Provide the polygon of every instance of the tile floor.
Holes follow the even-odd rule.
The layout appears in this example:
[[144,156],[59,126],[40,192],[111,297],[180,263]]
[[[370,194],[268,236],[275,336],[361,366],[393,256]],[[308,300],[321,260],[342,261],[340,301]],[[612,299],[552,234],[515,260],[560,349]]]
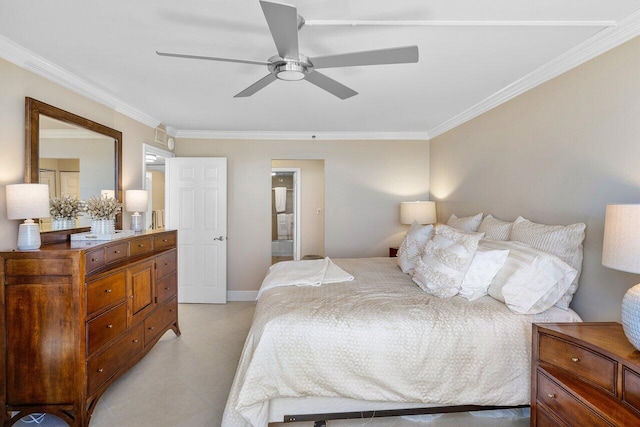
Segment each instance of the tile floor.
[[[179,305],[179,317],[182,334],[178,339],[170,330],[143,360],[111,385],[99,401],[90,423],[91,427],[214,427],[220,426],[223,411],[246,335],[249,329],[255,305],[251,302],[232,302],[224,305],[184,304]],[[379,418],[371,420],[328,421],[328,427],[366,426],[371,427],[412,427],[425,426],[434,427],[473,426],[512,427],[529,425],[529,418],[524,418],[516,420],[481,418],[467,414],[447,414],[431,421],[419,417],[403,418]],[[47,414],[40,426],[53,427],[67,426],[62,420]],[[314,423],[295,423],[291,424],[275,424],[279,427],[311,427]],[[15,426],[39,426],[35,423],[27,424],[20,422]]]

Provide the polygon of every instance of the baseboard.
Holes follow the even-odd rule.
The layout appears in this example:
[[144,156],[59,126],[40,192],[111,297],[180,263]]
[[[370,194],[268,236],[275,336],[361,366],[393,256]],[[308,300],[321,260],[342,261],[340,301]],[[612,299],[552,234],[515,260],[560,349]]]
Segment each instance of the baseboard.
[[227,291],[227,301],[255,301],[257,297],[258,291]]

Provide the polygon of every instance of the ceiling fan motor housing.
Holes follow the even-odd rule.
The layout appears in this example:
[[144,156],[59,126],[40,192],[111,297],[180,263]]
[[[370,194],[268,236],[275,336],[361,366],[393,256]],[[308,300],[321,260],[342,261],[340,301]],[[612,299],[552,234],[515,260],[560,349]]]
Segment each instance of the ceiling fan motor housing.
[[313,71],[313,66],[307,57],[300,54],[300,59],[296,60],[295,59],[283,58],[277,55],[270,58],[268,68],[271,73],[280,80],[291,81],[295,81],[304,79],[306,75]]

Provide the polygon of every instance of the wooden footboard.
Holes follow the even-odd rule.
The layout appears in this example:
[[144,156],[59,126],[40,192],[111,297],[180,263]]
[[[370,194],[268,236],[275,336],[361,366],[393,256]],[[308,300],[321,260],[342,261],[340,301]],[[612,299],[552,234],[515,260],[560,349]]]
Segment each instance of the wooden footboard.
[[284,423],[307,421],[315,421],[317,426],[323,426],[322,422],[327,420],[346,419],[368,419],[376,417],[383,417],[404,416],[434,414],[490,410],[527,408],[531,405],[503,406],[459,405],[461,406],[447,406],[420,408],[385,410],[373,410],[357,412],[326,413],[318,414],[286,415],[283,420]]

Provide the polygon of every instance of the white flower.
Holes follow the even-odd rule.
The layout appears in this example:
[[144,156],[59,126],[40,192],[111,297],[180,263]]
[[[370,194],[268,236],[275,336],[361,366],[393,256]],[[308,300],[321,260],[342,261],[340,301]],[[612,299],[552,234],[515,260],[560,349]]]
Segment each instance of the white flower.
[[92,219],[115,219],[116,215],[122,210],[122,204],[118,202],[115,198],[109,197],[102,197],[92,196],[86,203],[86,211]]
[[50,202],[50,213],[53,219],[75,219],[85,208],[84,202],[71,195],[63,195],[65,196],[53,198]]

